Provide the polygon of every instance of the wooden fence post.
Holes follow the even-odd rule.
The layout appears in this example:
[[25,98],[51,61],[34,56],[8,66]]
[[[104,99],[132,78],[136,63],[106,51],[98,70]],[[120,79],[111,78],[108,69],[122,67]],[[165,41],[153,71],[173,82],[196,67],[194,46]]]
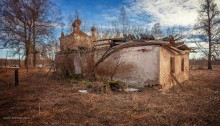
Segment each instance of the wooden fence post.
[[14,72],[15,70],[15,87],[18,86],[19,86],[19,79],[18,68],[15,68]]

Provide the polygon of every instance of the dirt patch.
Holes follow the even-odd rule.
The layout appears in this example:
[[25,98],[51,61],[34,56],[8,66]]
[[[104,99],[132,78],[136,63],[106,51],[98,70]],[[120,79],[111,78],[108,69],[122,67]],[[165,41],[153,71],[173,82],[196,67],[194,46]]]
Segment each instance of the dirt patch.
[[210,125],[214,126],[220,124],[220,76],[219,78],[220,71],[219,67],[214,67],[215,69],[211,71],[207,70],[190,70],[190,80],[186,82],[180,87],[177,85],[166,92],[162,92],[152,89],[146,89],[141,92],[114,92],[106,94],[107,93],[88,93],[84,94],[77,91],[80,89],[86,89],[90,83],[85,83],[84,81],[68,80],[55,80],[47,76],[47,71],[43,70],[33,70],[28,73],[24,70],[20,70],[20,84],[18,87],[14,87],[13,82],[13,71],[8,71],[7,76],[4,76],[1,72],[0,79],[1,80],[8,83],[0,83],[0,124],[5,125],[31,125],[35,126],[50,125],[60,126],[61,125],[109,125],[150,125],[154,126],[161,125],[196,125],[201,126],[206,125]]

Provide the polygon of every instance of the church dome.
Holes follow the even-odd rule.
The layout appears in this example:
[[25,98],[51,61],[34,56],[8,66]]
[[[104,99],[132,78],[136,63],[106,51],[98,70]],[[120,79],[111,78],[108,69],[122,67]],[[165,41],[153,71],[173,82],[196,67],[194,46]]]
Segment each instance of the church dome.
[[72,25],[73,27],[77,27],[81,25],[81,20],[77,18],[73,23]]
[[96,31],[96,29],[93,25],[91,28],[91,31]]

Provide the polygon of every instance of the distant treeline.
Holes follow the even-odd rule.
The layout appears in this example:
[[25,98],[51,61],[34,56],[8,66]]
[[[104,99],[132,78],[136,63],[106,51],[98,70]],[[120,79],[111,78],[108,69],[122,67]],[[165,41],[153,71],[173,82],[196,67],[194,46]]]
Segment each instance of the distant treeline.
[[[190,69],[207,69],[208,61],[208,60],[204,58],[199,58],[201,59],[190,59],[189,64],[190,62]],[[220,65],[220,59],[218,60],[212,60],[212,65]]]
[[[207,65],[208,60],[204,58],[200,58],[198,59],[190,59],[189,63],[190,61],[190,65]],[[213,60],[212,61],[212,65],[220,65],[220,59],[216,60],[217,61]]]
[[[1,69],[3,67],[16,67],[14,66],[24,67],[25,65],[25,60],[20,60],[20,63],[18,59],[12,59],[0,58],[0,65]],[[37,59],[37,65],[46,65],[54,63],[53,62],[53,60],[49,59]],[[33,61],[32,63],[30,59],[29,62],[29,63],[32,68],[34,66]]]
[[17,59],[7,59],[1,58],[0,61],[0,66],[8,66],[19,65],[19,60]]

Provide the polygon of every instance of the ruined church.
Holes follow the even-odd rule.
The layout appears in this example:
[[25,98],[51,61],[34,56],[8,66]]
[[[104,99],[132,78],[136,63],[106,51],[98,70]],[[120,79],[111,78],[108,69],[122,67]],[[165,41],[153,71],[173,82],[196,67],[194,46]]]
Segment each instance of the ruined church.
[[189,79],[189,58],[190,48],[183,43],[179,43],[175,42],[175,39],[171,36],[163,39],[157,40],[151,35],[142,34],[138,35],[124,35],[120,38],[116,38],[106,39],[99,40],[96,34],[96,28],[94,27],[91,28],[91,35],[89,35],[80,30],[81,21],[77,18],[73,24],[73,32],[66,36],[62,31],[60,39],[60,52],[57,53],[56,58],[56,68],[57,72],[61,72],[65,74],[80,74],[85,76],[89,76],[92,74],[99,78],[118,80],[122,81],[131,86],[139,88],[147,86],[159,85],[164,90],[168,89],[175,84],[180,83]]

